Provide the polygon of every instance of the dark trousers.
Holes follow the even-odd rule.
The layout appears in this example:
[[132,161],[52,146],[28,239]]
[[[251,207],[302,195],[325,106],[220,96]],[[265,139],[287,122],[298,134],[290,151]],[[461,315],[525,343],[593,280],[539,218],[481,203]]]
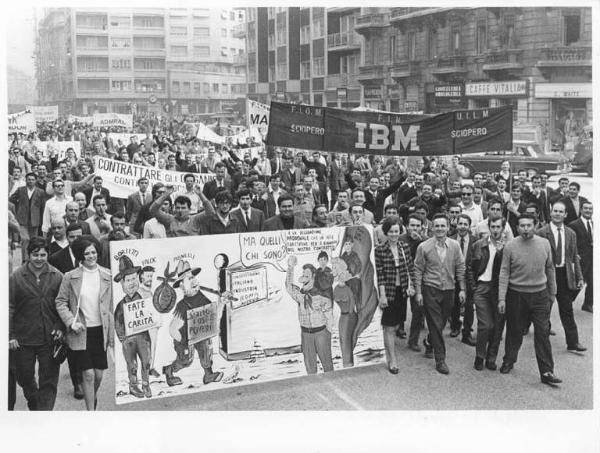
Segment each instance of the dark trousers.
[[582,260],[582,270],[584,279],[586,284],[585,295],[584,299],[583,306],[589,307],[593,307],[593,264],[590,259],[590,262],[584,263]]
[[497,353],[497,345],[492,358],[494,340],[496,337],[497,324],[499,320],[499,315],[497,305],[498,300],[497,289],[497,285],[492,282],[478,282],[475,288],[473,299],[476,311],[477,323],[476,357],[490,361],[495,361]]
[[487,355],[487,360],[490,362],[495,362],[498,355],[499,349],[506,323],[506,318],[505,314],[500,314],[496,309],[495,316],[495,327],[493,338],[488,348]]
[[463,320],[461,325],[461,319],[460,321],[461,310],[460,301],[458,296],[460,289],[458,286],[455,290],[454,299],[454,304],[452,308],[450,325],[452,330],[460,330],[462,324],[462,337],[471,337],[472,329],[474,318],[474,305],[473,296],[470,292],[466,291],[466,300],[464,306]]
[[408,345],[418,345],[421,328],[423,321],[424,317],[423,308],[419,306],[416,301],[414,296],[410,298],[411,314],[411,321],[408,340]]
[[138,358],[140,359],[141,369],[141,379],[143,384],[149,384],[149,376],[151,353],[151,344],[150,337],[147,331],[146,331],[125,338],[122,344],[122,349],[125,360],[127,364],[128,378],[130,384],[137,384]]
[[554,366],[551,346],[549,338],[551,301],[547,290],[531,293],[518,292],[508,289],[506,297],[506,336],[504,362],[513,364],[517,361],[518,353],[522,343],[524,326],[530,321],[534,324],[534,345],[536,357],[540,374],[553,371]]
[[14,351],[9,351],[9,364],[8,387],[8,410],[13,412],[16,401],[16,389],[17,385],[16,378],[16,370],[14,356]]
[[176,359],[171,364],[173,372],[176,372],[191,365],[194,359],[194,350],[197,350],[201,365],[205,369],[210,369],[212,366],[212,343],[210,339],[207,339],[189,346],[187,343],[179,342],[174,340],[174,348],[177,355]]
[[77,386],[82,384],[83,377],[81,371],[77,370],[76,366],[76,362],[73,357],[72,351],[68,348],[67,355],[67,359],[70,377],[74,388]]
[[575,347],[579,342],[577,325],[574,318],[573,307],[573,302],[577,294],[577,292],[570,290],[568,287],[566,268],[555,268],[556,276],[556,281],[557,293],[556,297],[558,305],[560,319],[565,333],[567,347]]
[[[18,383],[22,388],[30,410],[52,410],[56,399],[60,365],[56,363],[52,357],[52,343],[36,346],[25,346],[21,345],[17,350],[13,351],[15,362],[16,378]],[[38,378],[36,383],[35,369],[36,371],[36,361],[38,366]]]
[[434,355],[436,362],[445,360],[446,354],[445,344],[442,333],[451,312],[454,302],[454,289],[450,290],[441,290],[424,285],[422,288],[422,292],[424,303],[424,311],[429,331],[430,341],[434,351]]

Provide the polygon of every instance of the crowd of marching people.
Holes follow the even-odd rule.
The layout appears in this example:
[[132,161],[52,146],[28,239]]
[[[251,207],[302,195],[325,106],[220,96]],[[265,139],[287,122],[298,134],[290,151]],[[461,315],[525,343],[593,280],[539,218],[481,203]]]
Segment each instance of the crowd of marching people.
[[[450,322],[450,336],[475,349],[473,367],[495,371],[502,338],[506,339],[500,373],[509,373],[515,365],[521,343],[533,324],[536,356],[542,383],[555,385],[561,382],[555,374],[549,337],[558,329],[550,324],[550,309],[557,304],[567,349],[580,355],[586,350],[579,338],[572,305],[580,289],[585,291],[582,310],[593,312],[593,203],[580,195],[580,185],[562,175],[556,188],[548,186],[548,175],[513,171],[508,160],[494,173],[475,173],[466,181],[459,158],[413,158],[326,153],[270,147],[250,139],[216,145],[198,139],[187,121],[137,117],[134,131],[146,135],[141,141],[136,134],[126,143],[112,141],[109,134],[118,130],[101,130],[64,121],[40,125],[38,133],[14,135],[9,139],[9,246],[23,263],[10,271],[9,324],[9,409],[15,404],[17,382],[22,388],[30,410],[52,410],[56,397],[60,363],[60,347],[64,342],[75,398],[84,399],[87,410],[95,410],[103,371],[108,367],[107,352],[115,343],[109,248],[110,241],[360,225],[373,226],[380,309],[387,365],[390,372],[397,375],[396,339],[407,339],[408,348],[435,360],[436,371],[447,375],[444,327]],[[137,191],[123,200],[112,195],[94,169],[94,156],[185,173],[183,191],[139,177]],[[44,151],[35,146],[39,142],[80,141],[81,156],[69,149],[61,160],[50,144]],[[199,185],[197,174],[214,174],[210,181]]]

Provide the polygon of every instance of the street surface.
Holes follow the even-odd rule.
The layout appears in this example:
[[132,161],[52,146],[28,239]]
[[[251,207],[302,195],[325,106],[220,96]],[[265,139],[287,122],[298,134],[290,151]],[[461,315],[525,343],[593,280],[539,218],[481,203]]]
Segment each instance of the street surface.
[[[406,340],[397,340],[396,347],[400,372],[394,376],[388,372],[385,363],[340,371],[326,375],[306,376],[281,381],[169,398],[141,400],[135,403],[116,406],[114,399],[114,368],[111,362],[100,389],[98,409],[103,410],[335,410],[575,410],[593,409],[593,315],[581,310],[583,290],[574,303],[575,318],[579,329],[580,342],[589,349],[583,355],[567,352],[564,334],[555,305],[552,311],[552,327],[557,335],[551,337],[556,374],[564,383],[556,389],[540,383],[533,347],[533,330],[525,337],[515,368],[507,375],[485,370],[478,372],[473,367],[475,348],[462,344],[458,338],[450,338],[448,326],[445,332],[447,360],[451,375],[444,376],[435,371],[433,359],[425,359],[423,354],[408,350]],[[62,367],[55,411],[84,410],[84,403],[74,399],[66,361]],[[581,195],[591,198],[593,180],[583,175],[568,174],[570,180],[577,181],[582,185]],[[26,402],[19,387],[16,410],[26,410]],[[550,186],[557,186],[558,176],[550,178]],[[498,360],[500,366],[504,347],[502,343]],[[196,361],[192,366],[200,367]]]

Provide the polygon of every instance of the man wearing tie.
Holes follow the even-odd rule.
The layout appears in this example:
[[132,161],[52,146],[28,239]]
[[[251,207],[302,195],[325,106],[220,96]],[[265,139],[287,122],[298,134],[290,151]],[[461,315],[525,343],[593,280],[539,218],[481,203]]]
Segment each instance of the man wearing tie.
[[563,201],[566,209],[566,218],[564,222],[568,225],[570,223],[576,220],[580,215],[581,211],[581,207],[583,203],[589,201],[584,197],[579,197],[580,188],[580,184],[576,182],[571,182],[568,186],[568,191],[567,195],[560,201]]
[[204,186],[203,191],[204,196],[211,201],[214,200],[215,196],[217,192],[225,189],[230,190],[230,181],[225,180],[226,170],[226,166],[222,162],[218,162],[215,166],[215,179],[207,182]]
[[247,189],[238,191],[237,196],[239,200],[239,208],[235,209],[231,211],[231,216],[237,218],[238,222],[242,227],[242,232],[255,232],[262,231],[264,220],[264,214],[262,210],[251,207],[252,199],[252,195],[251,191]]
[[572,222],[568,225],[576,234],[578,251],[581,263],[582,272],[586,285],[584,302],[582,306],[582,310],[593,313],[593,223],[592,219],[593,213],[593,204],[589,201],[583,201],[581,208],[581,214],[580,218]]
[[554,299],[558,304],[560,317],[565,333],[568,352],[583,352],[587,349],[579,343],[578,331],[573,312],[573,302],[578,292],[583,286],[583,279],[577,247],[577,240],[575,232],[565,225],[566,209],[565,202],[557,201],[552,206],[550,213],[551,223],[540,229],[537,233],[540,237],[545,238],[550,242],[554,261],[556,280],[556,295]]
[[126,210],[130,232],[133,233],[135,223],[138,215],[142,207],[152,203],[152,197],[147,191],[149,184],[149,180],[142,176],[137,183],[139,191],[129,195],[127,199]]

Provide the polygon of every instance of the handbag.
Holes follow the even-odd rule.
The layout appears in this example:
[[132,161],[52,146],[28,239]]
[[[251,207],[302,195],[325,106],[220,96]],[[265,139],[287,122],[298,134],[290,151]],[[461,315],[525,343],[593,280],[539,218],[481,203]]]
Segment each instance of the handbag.
[[62,338],[60,339],[55,339],[54,341],[53,348],[52,357],[56,364],[60,365],[64,362],[67,357],[68,346],[67,345]]

